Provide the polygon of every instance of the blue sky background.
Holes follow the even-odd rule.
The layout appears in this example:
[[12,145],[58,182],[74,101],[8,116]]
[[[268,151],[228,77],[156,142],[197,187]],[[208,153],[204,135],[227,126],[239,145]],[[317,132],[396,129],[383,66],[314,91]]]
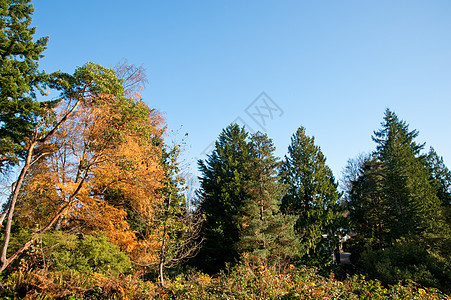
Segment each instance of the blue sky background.
[[123,59],[146,68],[149,82],[142,96],[148,105],[163,112],[170,129],[177,131],[180,139],[188,132],[185,160],[196,170],[195,159],[213,142],[224,127],[238,118],[254,129],[259,129],[258,124],[244,111],[263,91],[284,111],[266,119],[266,131],[277,147],[277,155],[281,157],[286,153],[292,135],[300,125],[306,126],[307,135],[313,135],[327,158],[327,162],[338,179],[348,159],[376,148],[371,139],[372,132],[379,128],[386,108],[390,108],[420,133],[418,141],[434,147],[451,167],[451,1],[240,1],[164,1],[34,0],[35,12],[32,25],[37,26],[37,36],[49,36],[50,40],[40,67],[48,72],[59,70],[72,73],[75,68],[89,61],[111,67]]

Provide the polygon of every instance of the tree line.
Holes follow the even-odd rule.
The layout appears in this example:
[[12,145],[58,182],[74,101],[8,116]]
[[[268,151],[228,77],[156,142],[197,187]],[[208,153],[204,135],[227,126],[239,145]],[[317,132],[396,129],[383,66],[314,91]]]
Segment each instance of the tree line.
[[[189,208],[184,192],[186,188],[180,165],[180,146],[166,143],[167,127],[159,112],[148,107],[140,97],[147,79],[143,67],[122,63],[111,69],[92,63],[87,63],[70,74],[58,71],[49,74],[39,70],[39,61],[46,47],[48,38],[34,39],[35,28],[31,27],[32,6],[29,0],[7,0],[0,4],[1,27],[0,38],[0,172],[4,179],[15,176],[1,215],[2,244],[0,252],[0,271],[7,274],[21,268],[58,270],[73,269],[86,273],[102,272],[125,273],[134,268],[151,277],[158,277],[161,286],[165,284],[165,273],[193,267],[213,275],[243,259],[263,267],[276,266],[280,271],[295,266],[316,267],[325,276],[332,271],[365,274],[389,284],[408,279],[449,292],[451,235],[450,229],[451,173],[433,148],[424,154],[424,145],[417,142],[418,131],[412,129],[393,112],[387,109],[380,129],[374,132],[375,151],[349,161],[344,173],[342,192],[320,148],[302,126],[293,134],[287,154],[283,159],[275,158],[273,141],[264,133],[251,134],[236,124],[231,124],[221,132],[212,152],[198,164],[201,175],[194,208]],[[352,254],[352,266],[345,269],[332,263],[332,251],[340,247],[345,234],[353,236],[345,246]]]
[[[376,145],[375,150],[368,154],[349,160],[343,175],[343,191],[339,191],[338,185],[321,150],[314,142],[314,138],[307,135],[304,127],[300,127],[292,136],[287,155],[280,162],[273,154],[275,149],[270,139],[263,133],[250,134],[235,124],[228,126],[220,135],[213,151],[206,160],[199,162],[200,172],[199,209],[206,217],[206,223],[203,229],[205,241],[195,261],[207,272],[216,272],[227,264],[237,261],[242,253],[250,255],[261,264],[276,263],[315,266],[327,274],[332,268],[332,251],[344,245],[351,254],[352,265],[345,271],[362,273],[390,284],[409,279],[427,285],[446,289],[450,282],[450,233],[451,173],[434,149],[423,154],[424,145],[415,141],[418,131],[409,129],[407,123],[399,119],[395,113],[387,109],[380,129],[374,132],[372,137]],[[346,242],[340,241],[346,235],[352,238]]]

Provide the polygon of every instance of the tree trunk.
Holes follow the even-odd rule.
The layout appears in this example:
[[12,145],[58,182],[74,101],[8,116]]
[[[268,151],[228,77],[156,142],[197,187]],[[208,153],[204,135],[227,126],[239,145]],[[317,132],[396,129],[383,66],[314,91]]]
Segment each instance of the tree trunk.
[[8,265],[10,261],[7,258],[7,250],[9,243],[11,232],[12,219],[19,192],[23,182],[26,174],[32,162],[32,154],[34,149],[37,144],[37,141],[35,141],[29,145],[27,152],[27,155],[25,163],[21,171],[18,179],[16,183],[13,187],[13,191],[9,203],[9,209],[7,213],[5,229],[3,243],[1,250],[0,257],[0,265],[1,263],[0,271],[3,271]]
[[162,287],[165,287],[164,278],[164,265],[162,260],[160,260],[159,267],[159,277],[160,283]]
[[[42,230],[30,240],[26,243],[9,258],[7,258],[7,251],[11,235],[11,230],[12,220],[16,202],[26,174],[32,164],[42,156],[37,157],[32,162],[34,149],[39,143],[45,143],[62,125],[72,114],[77,108],[81,102],[82,97],[80,97],[75,104],[47,134],[41,138],[37,138],[37,132],[35,132],[35,136],[31,137],[31,142],[27,150],[27,154],[24,166],[23,166],[18,179],[13,187],[13,190],[9,202],[9,208],[6,215],[6,223],[4,231],[4,237],[2,246],[0,252],[0,272],[2,272],[17,256],[28,248],[34,241],[37,236],[46,231],[53,225],[57,218],[53,219],[49,225]],[[69,205],[69,203],[56,215],[59,217]],[[76,194],[80,190],[81,184],[76,188]],[[70,197],[75,197],[75,194]]]

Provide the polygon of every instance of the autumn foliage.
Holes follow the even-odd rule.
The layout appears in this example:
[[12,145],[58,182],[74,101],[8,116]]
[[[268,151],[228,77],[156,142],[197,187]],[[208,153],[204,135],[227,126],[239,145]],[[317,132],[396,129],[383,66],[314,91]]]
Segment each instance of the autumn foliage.
[[[165,173],[161,162],[165,124],[158,112],[151,110],[138,98],[117,94],[100,93],[94,97],[85,98],[72,115],[39,150],[45,154],[41,161],[34,166],[28,175],[26,185],[19,201],[18,217],[19,223],[23,226],[42,228],[64,205],[68,207],[57,221],[56,226],[77,233],[91,233],[95,231],[102,231],[125,252],[130,254],[133,260],[148,263],[156,259],[152,249],[157,246],[155,234],[138,228],[149,228],[154,213],[153,209],[162,201],[160,190]],[[62,101],[55,109],[57,116],[65,113],[70,101]],[[39,205],[32,199],[40,199]],[[77,189],[76,197],[71,198]],[[44,218],[40,217],[45,210]],[[83,185],[78,187],[82,179]],[[134,220],[129,219],[134,215]]]

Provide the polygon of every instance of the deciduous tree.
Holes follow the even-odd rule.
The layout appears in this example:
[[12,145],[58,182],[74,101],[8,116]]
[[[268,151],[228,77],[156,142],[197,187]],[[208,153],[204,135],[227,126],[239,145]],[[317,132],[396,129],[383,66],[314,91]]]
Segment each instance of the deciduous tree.
[[43,157],[54,153],[53,149],[60,149],[55,146],[55,138],[59,135],[64,134],[66,123],[74,114],[78,114],[82,107],[95,103],[100,99],[113,97],[121,93],[122,87],[116,78],[114,72],[93,64],[88,64],[76,70],[73,76],[65,74],[55,74],[51,86],[62,91],[60,105],[55,109],[48,108],[45,114],[41,114],[33,133],[26,142],[26,157],[8,203],[4,231],[4,235],[0,258],[1,264],[1,271],[5,269],[16,257],[33,243],[37,236],[50,229],[53,225],[76,201],[80,195],[84,195],[84,183],[90,175],[91,168],[97,161],[98,157],[78,157],[83,163],[78,165],[77,171],[66,181],[67,175],[64,171],[57,174],[63,180],[57,187],[61,198],[64,203],[49,222],[44,227],[37,231],[36,235],[22,247],[9,257],[6,256],[11,232],[12,218],[15,210],[15,206],[26,176],[31,166],[37,162]]
[[158,257],[158,270],[160,285],[165,286],[164,274],[167,270],[178,266],[183,262],[195,256],[198,252],[203,241],[202,237],[200,236],[201,228],[204,219],[197,211],[190,211],[185,196],[185,183],[179,165],[179,161],[180,145],[176,145],[169,149],[165,149],[162,160],[165,172],[165,176],[163,181],[163,185],[160,191],[164,200],[157,205],[153,220],[152,229],[158,233],[159,246],[155,249]]

